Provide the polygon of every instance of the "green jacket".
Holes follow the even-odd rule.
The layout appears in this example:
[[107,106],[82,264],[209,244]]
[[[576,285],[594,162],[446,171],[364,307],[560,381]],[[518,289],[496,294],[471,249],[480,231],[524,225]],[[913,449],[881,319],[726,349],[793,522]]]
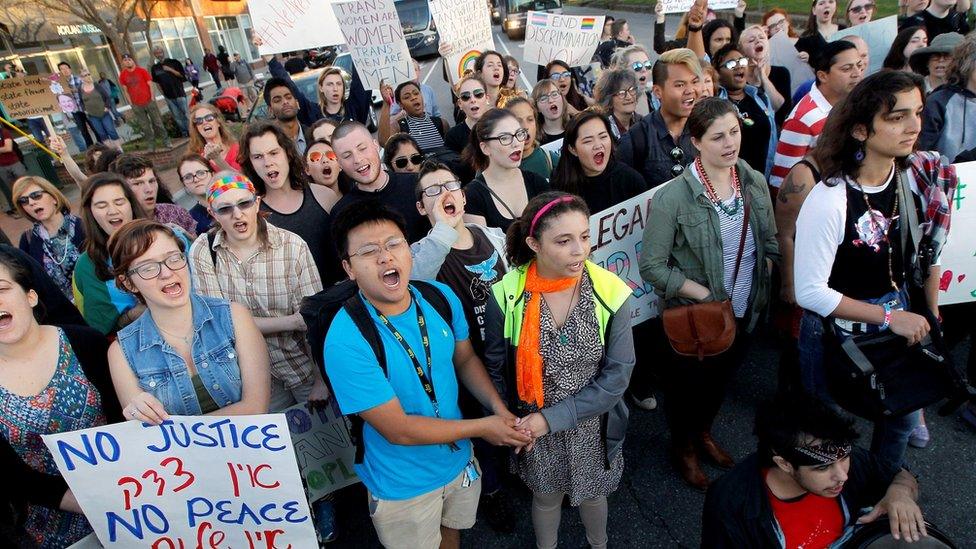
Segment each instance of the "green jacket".
[[[691,299],[680,297],[678,293],[686,278],[710,288],[712,300],[724,300],[729,298],[724,288],[724,267],[719,218],[702,185],[689,168],[683,174],[665,184],[654,196],[643,237],[641,257],[639,263],[642,278],[654,286],[656,293],[664,298],[664,309],[694,303]],[[778,263],[780,256],[775,236],[777,232],[768,188],[764,176],[750,167],[740,158],[736,167],[745,193],[750,197],[750,223],[756,246],[756,265],[753,273],[749,301],[749,311],[745,317],[748,331],[752,330],[768,303],[770,288],[770,275],[766,259]]]
[[[593,285],[596,316],[601,329],[600,334],[604,349],[599,372],[593,380],[574,395],[539,411],[549,423],[551,433],[575,428],[581,420],[601,415],[601,427],[606,446],[607,466],[623,446],[629,413],[622,397],[628,385],[635,362],[632,333],[630,326],[632,289],[617,276],[588,260],[585,265]],[[515,381],[515,359],[524,313],[524,290],[528,264],[512,270],[492,286],[494,299],[489,300],[486,316],[486,338],[485,365],[501,395],[517,413],[533,411],[531,407],[518,398]]]

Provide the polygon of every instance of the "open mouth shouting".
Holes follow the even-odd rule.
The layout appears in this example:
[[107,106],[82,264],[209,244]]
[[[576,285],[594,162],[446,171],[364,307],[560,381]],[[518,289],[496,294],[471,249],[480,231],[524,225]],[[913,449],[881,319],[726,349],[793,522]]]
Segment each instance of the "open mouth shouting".
[[0,331],[8,329],[12,325],[13,317],[11,312],[5,311],[0,311]]
[[444,211],[448,216],[455,217],[460,213],[460,209],[457,207],[452,198],[449,198],[444,201],[443,207]]
[[321,174],[322,173],[326,178],[331,178],[331,177],[333,173],[333,169],[331,165],[325,164],[327,165],[323,165]]
[[573,263],[567,265],[568,270],[575,273],[579,272],[583,269],[584,265],[584,261],[581,261]]
[[395,267],[382,272],[382,281],[385,287],[390,290],[395,290],[400,287],[401,277],[399,272]]
[[127,221],[121,217],[110,217],[105,220],[113,229],[117,229],[123,225]]
[[165,285],[161,289],[163,294],[169,297],[178,297],[182,296],[184,291],[183,285],[180,281],[175,281]]
[[604,164],[606,157],[606,153],[602,151],[595,153],[593,157],[593,161],[597,166],[601,166]]
[[481,111],[481,106],[476,104],[474,105],[469,106],[469,110],[470,116],[474,117],[475,116]]
[[274,186],[278,186],[279,184],[280,172],[276,170],[273,170],[266,172],[265,176],[267,184]]
[[555,103],[551,103],[548,109],[549,112],[552,117],[555,117],[559,115],[559,111],[560,109],[559,105]]
[[45,207],[41,206],[38,206],[33,209],[32,213],[32,217],[38,220],[43,219],[46,211]]
[[216,126],[213,124],[206,124],[202,126],[201,125],[200,130],[201,134],[205,137],[209,137],[214,135],[217,130]]
[[518,150],[513,152],[508,156],[510,160],[517,163],[521,161],[522,155],[522,150]]
[[247,233],[249,225],[248,221],[238,221],[233,224],[233,228],[235,232],[242,235]]

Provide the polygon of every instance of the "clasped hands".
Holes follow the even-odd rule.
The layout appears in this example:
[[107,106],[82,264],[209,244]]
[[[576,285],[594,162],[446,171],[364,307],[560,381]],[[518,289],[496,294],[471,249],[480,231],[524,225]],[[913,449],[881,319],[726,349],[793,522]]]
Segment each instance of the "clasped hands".
[[493,415],[483,418],[485,425],[485,431],[482,438],[494,445],[504,445],[513,447],[517,453],[531,450],[534,446],[536,439],[549,433],[549,425],[544,416],[538,412],[531,413],[521,418],[517,417],[506,409],[499,407]]

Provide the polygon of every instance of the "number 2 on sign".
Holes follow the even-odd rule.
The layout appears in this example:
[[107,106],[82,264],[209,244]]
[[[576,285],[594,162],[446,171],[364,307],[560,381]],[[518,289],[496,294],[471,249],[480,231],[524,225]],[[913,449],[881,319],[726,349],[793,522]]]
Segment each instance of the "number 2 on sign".
[[[174,463],[174,469],[170,475],[177,480],[184,479],[180,485],[171,490],[175,493],[184,490],[193,484],[196,478],[194,474],[184,469],[182,460],[177,457],[169,457],[162,460],[159,465],[164,468]],[[117,486],[132,485],[135,489],[123,488],[124,507],[126,511],[131,510],[131,500],[142,495],[142,483],[137,479],[131,476],[125,476],[118,480]],[[148,469],[140,476],[144,480],[150,480],[157,485],[156,496],[162,496],[166,486],[166,480],[154,469]]]

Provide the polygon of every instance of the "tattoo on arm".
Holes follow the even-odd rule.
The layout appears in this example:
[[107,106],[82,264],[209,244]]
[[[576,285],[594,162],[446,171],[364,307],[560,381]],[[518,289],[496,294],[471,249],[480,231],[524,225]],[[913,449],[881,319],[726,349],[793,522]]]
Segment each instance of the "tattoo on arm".
[[790,194],[798,194],[804,191],[805,187],[805,184],[796,182],[793,178],[788,176],[784,181],[777,195],[778,200],[784,204],[788,202]]

